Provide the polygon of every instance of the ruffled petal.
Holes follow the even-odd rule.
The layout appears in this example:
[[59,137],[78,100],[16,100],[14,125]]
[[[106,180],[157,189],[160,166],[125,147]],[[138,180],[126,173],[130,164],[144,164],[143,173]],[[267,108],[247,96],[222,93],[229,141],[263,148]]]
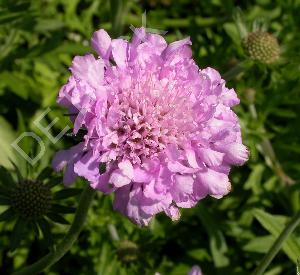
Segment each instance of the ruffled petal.
[[112,46],[112,53],[114,60],[119,67],[122,68],[126,67],[126,65],[128,58],[128,42],[122,39],[114,39],[111,44]]
[[197,151],[199,157],[206,165],[215,167],[221,165],[223,161],[223,159],[224,153],[218,152],[213,150],[209,148],[199,148]]
[[197,177],[201,186],[200,188],[205,188],[200,191],[204,192],[206,188],[208,194],[216,198],[221,198],[225,195],[229,193],[231,189],[231,185],[230,183],[227,175],[213,170],[211,169],[205,169],[207,170],[197,173]]
[[101,29],[93,33],[91,42],[92,46],[98,54],[98,55],[104,59],[109,59],[111,51],[111,39],[107,32],[105,30]]
[[91,54],[87,54],[89,55],[81,56],[77,56],[73,59],[71,68],[70,69],[75,77],[79,79],[84,80],[95,89],[103,83],[104,71],[104,63],[102,59],[98,59],[96,60],[94,56]]

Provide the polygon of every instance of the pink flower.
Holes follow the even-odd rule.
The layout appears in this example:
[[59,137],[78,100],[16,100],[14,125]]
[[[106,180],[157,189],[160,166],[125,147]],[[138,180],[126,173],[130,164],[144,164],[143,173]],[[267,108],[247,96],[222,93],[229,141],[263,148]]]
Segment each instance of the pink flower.
[[[97,59],[91,54],[75,57],[70,69],[72,74],[67,84],[61,88],[58,99],[58,103],[68,108],[70,113],[77,115],[73,117],[75,135],[80,128],[87,131],[83,142],[68,150],[58,152],[53,161],[54,168],[61,171],[66,165],[65,183],[69,184],[78,176],[86,178],[92,187],[106,193],[115,193],[114,208],[128,217],[134,222],[140,225],[147,225],[155,214],[165,212],[171,219],[176,220],[180,217],[179,208],[191,208],[208,195],[219,199],[230,191],[231,187],[228,177],[231,165],[242,165],[248,158],[247,148],[242,144],[239,119],[230,108],[240,102],[234,90],[226,88],[225,82],[217,71],[211,68],[200,70],[192,59],[191,42],[189,38],[174,42],[168,45],[162,36],[145,32],[145,28],[135,29],[132,42],[121,39],[111,39],[104,29],[95,32],[92,38],[92,45],[97,53]],[[106,162],[106,172],[101,174],[98,167]]]

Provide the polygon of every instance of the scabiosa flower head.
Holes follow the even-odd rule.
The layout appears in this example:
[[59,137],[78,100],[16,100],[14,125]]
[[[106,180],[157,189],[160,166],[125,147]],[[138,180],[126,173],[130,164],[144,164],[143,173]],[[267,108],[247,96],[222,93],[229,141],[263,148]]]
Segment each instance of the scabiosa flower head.
[[[145,32],[145,28],[135,29],[131,43],[123,39],[111,39],[104,29],[95,32],[92,38],[92,45],[98,56],[90,54],[75,57],[70,69],[72,73],[67,84],[59,92],[58,103],[68,108],[74,123],[74,135],[81,129],[87,131],[82,142],[69,149],[58,152],[53,161],[53,165],[56,170],[66,169],[64,176],[65,185],[72,183],[77,175],[86,178],[92,187],[106,193],[115,193],[114,208],[128,217],[134,222],[140,225],[147,225],[153,216],[160,212],[164,212],[174,220],[179,219],[179,208],[189,208],[208,195],[219,198],[227,194],[231,189],[228,176],[231,165],[242,165],[248,158],[248,151],[242,143],[239,119],[230,108],[240,102],[233,89],[225,88],[225,82],[217,71],[211,68],[200,70],[192,59],[191,42],[189,38],[174,42],[168,45],[162,36]],[[100,171],[104,162],[106,166],[106,172]]]
[[260,31],[250,32],[249,34],[243,41],[243,45],[247,53],[251,59],[260,61],[260,62],[268,64],[276,62],[279,58],[280,54],[280,47],[277,40],[275,36],[266,32]]

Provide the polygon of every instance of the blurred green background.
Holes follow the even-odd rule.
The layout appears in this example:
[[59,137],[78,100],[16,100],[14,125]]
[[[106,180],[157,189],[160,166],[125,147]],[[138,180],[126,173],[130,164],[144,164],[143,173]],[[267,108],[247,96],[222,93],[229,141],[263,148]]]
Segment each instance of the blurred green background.
[[[54,118],[60,117],[53,129],[53,134],[58,133],[70,122],[55,102],[59,89],[69,77],[68,69],[74,56],[92,52],[89,43],[92,32],[104,27],[112,36],[132,36],[130,26],[140,27],[146,10],[146,28],[168,31],[165,36],[168,43],[191,35],[193,55],[200,68],[210,66],[216,68],[228,81],[227,86],[235,88],[242,102],[235,109],[241,120],[244,143],[251,149],[250,161],[243,167],[234,169],[231,174],[233,189],[229,195],[221,200],[206,198],[194,208],[182,211],[181,220],[173,224],[165,215],[158,215],[150,227],[141,229],[132,224],[128,220],[112,210],[112,197],[98,195],[89,214],[87,223],[77,242],[63,259],[43,274],[109,274],[153,274],[157,272],[168,275],[187,274],[192,265],[198,264],[205,274],[250,274],[283,228],[289,218],[300,209],[299,191],[300,159],[300,55],[300,0],[269,0],[247,1],[221,0],[204,1],[196,0],[177,0],[125,1],[120,7],[116,4],[122,1],[88,0],[0,0],[0,164],[13,171],[9,158],[26,172],[26,167],[18,154],[10,145],[23,131],[34,132],[41,137],[46,147],[46,154],[32,170],[37,171],[50,164],[54,152],[70,145],[70,140],[65,138],[53,145],[32,122],[50,106],[49,111],[42,122],[47,126]],[[13,223],[0,223],[0,274],[8,274],[24,264],[32,263],[49,250],[47,244],[42,237],[29,232],[29,237],[24,239],[18,249],[12,252],[9,244]],[[273,34],[279,41],[281,51],[279,60],[269,65],[251,60],[243,49],[241,26],[249,32],[261,29]],[[266,274],[296,274],[296,262],[300,257],[300,230],[296,230],[287,241]],[[60,240],[67,227],[53,223],[52,230],[55,240]],[[20,144],[24,151],[34,153],[34,140],[26,138]],[[71,206],[77,206],[77,200],[72,198],[67,202]],[[86,184],[79,180],[76,187],[81,187]],[[71,221],[74,215],[66,215],[66,219]]]

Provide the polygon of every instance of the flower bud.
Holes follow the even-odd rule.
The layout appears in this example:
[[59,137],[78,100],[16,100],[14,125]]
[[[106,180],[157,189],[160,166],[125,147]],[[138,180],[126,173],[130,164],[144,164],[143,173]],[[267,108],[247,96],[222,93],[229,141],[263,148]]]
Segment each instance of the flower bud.
[[273,35],[266,32],[258,31],[250,33],[249,34],[243,41],[243,45],[247,54],[248,54],[251,59],[259,61],[268,64],[273,63],[278,60],[280,53],[280,47],[277,40]]
[[13,209],[22,217],[27,220],[37,219],[48,213],[51,207],[52,194],[49,188],[40,182],[31,181],[27,180],[18,185],[18,186],[15,190],[11,195],[11,204]]
[[134,261],[137,259],[138,255],[138,246],[133,242],[126,240],[121,242],[119,247],[118,248],[117,253],[120,260],[125,263],[129,263]]

